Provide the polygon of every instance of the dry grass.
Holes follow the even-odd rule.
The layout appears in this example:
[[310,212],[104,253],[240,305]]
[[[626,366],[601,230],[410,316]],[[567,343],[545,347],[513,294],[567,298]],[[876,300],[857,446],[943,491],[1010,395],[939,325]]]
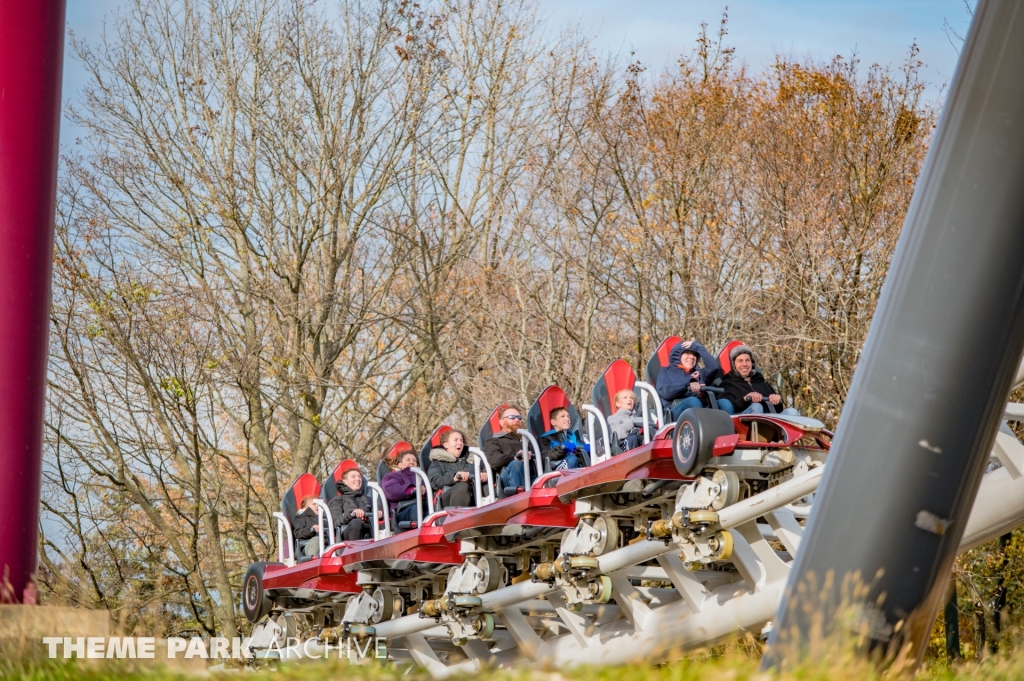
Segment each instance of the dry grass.
[[[829,681],[885,679],[894,677],[878,671],[868,663],[852,656],[822,664],[801,666],[783,674],[763,673],[758,670],[759,659],[737,647],[705,652],[668,664],[651,667],[637,665],[557,672],[538,671],[496,672],[473,675],[474,679],[491,677],[497,681],[696,681],[711,679],[718,681]],[[202,677],[167,669],[158,665],[129,667],[122,663],[106,664],[79,664],[63,661],[22,662],[5,659],[0,662],[0,677],[6,681],[164,681],[205,678],[236,679],[240,673],[252,681],[315,681],[331,679],[350,681],[426,681],[429,677],[418,671],[409,672],[404,668],[374,664],[354,665],[341,662],[302,662],[251,670],[216,671]],[[1019,646],[1004,655],[990,657],[980,662],[968,662],[950,667],[942,662],[928,661],[916,674],[915,679],[930,681],[997,681],[1024,678],[1024,654]]]

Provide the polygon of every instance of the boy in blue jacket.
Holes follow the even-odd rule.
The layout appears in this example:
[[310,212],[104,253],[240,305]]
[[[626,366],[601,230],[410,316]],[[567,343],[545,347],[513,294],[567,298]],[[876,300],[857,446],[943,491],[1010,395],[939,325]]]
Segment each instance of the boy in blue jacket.
[[[662,368],[657,377],[655,387],[662,400],[671,405],[671,415],[674,420],[686,409],[710,406],[709,400],[714,399],[713,395],[703,390],[706,385],[716,380],[720,373],[720,367],[716,358],[701,344],[692,339],[675,344],[670,352],[668,366]],[[704,367],[698,367],[702,361]]]
[[548,458],[555,470],[576,469],[584,463],[583,455],[575,453],[577,449],[589,451],[589,445],[581,442],[576,433],[570,430],[571,418],[568,409],[560,407],[551,411],[550,418],[552,429],[541,436],[539,443],[542,457]]

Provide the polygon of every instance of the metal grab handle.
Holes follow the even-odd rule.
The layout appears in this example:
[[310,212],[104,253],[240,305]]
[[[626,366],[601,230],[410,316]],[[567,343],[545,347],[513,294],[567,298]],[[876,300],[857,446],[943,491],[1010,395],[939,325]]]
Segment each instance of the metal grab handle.
[[[470,447],[469,450],[474,455],[474,482],[477,507],[480,507],[492,503],[496,500],[495,484],[493,471],[486,457],[481,449],[476,447]],[[482,494],[480,478],[480,470],[481,464],[486,469],[488,492],[486,496]]]
[[655,417],[654,422],[656,426],[655,430],[659,430],[664,425],[662,421],[663,408],[660,397],[655,389],[651,384],[641,381],[635,381],[634,387],[641,389],[641,397],[642,413],[645,426],[644,429],[644,444],[648,444],[651,439],[651,430],[648,426],[650,415],[647,400],[647,395],[651,395],[655,409]]
[[[420,468],[415,466],[410,468],[417,477],[423,481],[425,487],[428,492],[427,500],[428,508],[428,517],[434,513],[433,498],[433,493],[429,479],[424,471]],[[417,527],[421,527],[423,522],[422,499],[422,493],[421,486],[417,483],[416,490],[417,512]]]
[[[539,476],[543,474],[543,467],[541,451],[537,440],[529,430],[520,428],[517,432],[523,439],[523,448],[524,452],[528,452],[527,442],[531,446],[534,452]],[[529,457],[527,454],[523,459],[524,469],[524,489],[527,490],[531,489],[529,467]]]
[[600,424],[604,445],[605,453],[601,457],[596,456],[596,452],[592,452],[591,459],[592,463],[598,463],[611,458],[611,448],[609,428],[607,421],[603,413],[594,406],[589,404],[583,404],[580,408],[588,414],[588,435],[589,441],[592,446],[596,443],[594,436],[594,424],[595,420]]
[[[319,499],[313,499],[312,502],[317,511],[320,545],[320,550],[319,555],[322,556],[329,544],[333,544],[335,540],[333,521],[329,508]],[[329,534],[324,535],[324,519],[326,517]],[[330,541],[329,543],[324,540],[325,536],[329,537]]]
[[436,524],[439,519],[443,519],[449,515],[448,510],[444,509],[435,512],[429,515],[425,520],[426,526],[430,526]]
[[[762,395],[762,400],[756,403],[752,400],[746,400],[748,405],[761,404],[765,412],[773,414],[781,413],[781,409],[771,403],[768,397]],[[780,405],[782,405],[781,396],[780,397]]]
[[[369,489],[373,492],[372,497],[372,510],[374,518],[373,527],[373,537],[375,541],[381,538],[386,538],[391,536],[389,504],[382,488],[376,483],[367,482]],[[381,500],[384,522],[383,536],[379,536],[379,530],[377,520],[378,496]]]
[[539,485],[543,487],[544,483],[554,478],[561,477],[564,471],[552,471],[544,474],[537,479],[534,484]]
[[[290,523],[284,515],[280,512],[274,512],[271,516],[278,520],[278,561],[290,567],[296,564],[293,555],[294,548],[294,540]],[[287,543],[283,542],[282,532],[287,536]],[[287,551],[284,550],[287,546]]]

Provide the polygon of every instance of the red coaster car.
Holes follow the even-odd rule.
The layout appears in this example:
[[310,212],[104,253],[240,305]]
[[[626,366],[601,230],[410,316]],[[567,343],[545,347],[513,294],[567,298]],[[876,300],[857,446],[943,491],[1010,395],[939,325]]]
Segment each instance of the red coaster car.
[[[334,605],[359,592],[354,576],[345,571],[340,558],[334,555],[336,549],[345,545],[333,542],[316,556],[306,557],[301,554],[306,542],[295,540],[292,528],[302,500],[310,496],[318,498],[317,503],[319,536],[331,536],[332,528],[320,484],[311,474],[304,473],[290,486],[282,501],[282,511],[273,515],[278,521],[278,563],[258,562],[249,567],[243,581],[242,599],[243,611],[250,622],[258,622],[275,608],[306,612],[322,607],[326,611],[334,611]],[[345,460],[335,471],[355,464],[351,460]]]

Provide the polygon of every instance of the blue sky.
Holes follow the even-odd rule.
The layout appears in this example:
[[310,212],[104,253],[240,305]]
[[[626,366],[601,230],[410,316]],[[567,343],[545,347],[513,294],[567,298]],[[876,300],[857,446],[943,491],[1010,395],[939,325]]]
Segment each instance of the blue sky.
[[[580,24],[599,50],[628,57],[630,52],[657,72],[674,61],[677,56],[690,50],[703,20],[714,27],[727,4],[730,17],[730,42],[741,59],[757,72],[772,62],[776,51],[797,58],[828,59],[837,54],[849,56],[855,51],[863,64],[900,64],[914,40],[918,43],[931,98],[937,97],[953,73],[958,55],[943,28],[944,18],[963,36],[969,20],[963,0],[848,0],[844,2],[817,0],[620,0],[537,0],[541,13],[554,28],[576,21]],[[121,4],[119,0],[67,0],[67,23],[77,36],[93,42],[99,38],[105,18]],[[68,57],[65,62],[64,98],[73,102],[87,78],[80,64]],[[64,121],[61,134],[63,143],[71,142],[79,132]]]

